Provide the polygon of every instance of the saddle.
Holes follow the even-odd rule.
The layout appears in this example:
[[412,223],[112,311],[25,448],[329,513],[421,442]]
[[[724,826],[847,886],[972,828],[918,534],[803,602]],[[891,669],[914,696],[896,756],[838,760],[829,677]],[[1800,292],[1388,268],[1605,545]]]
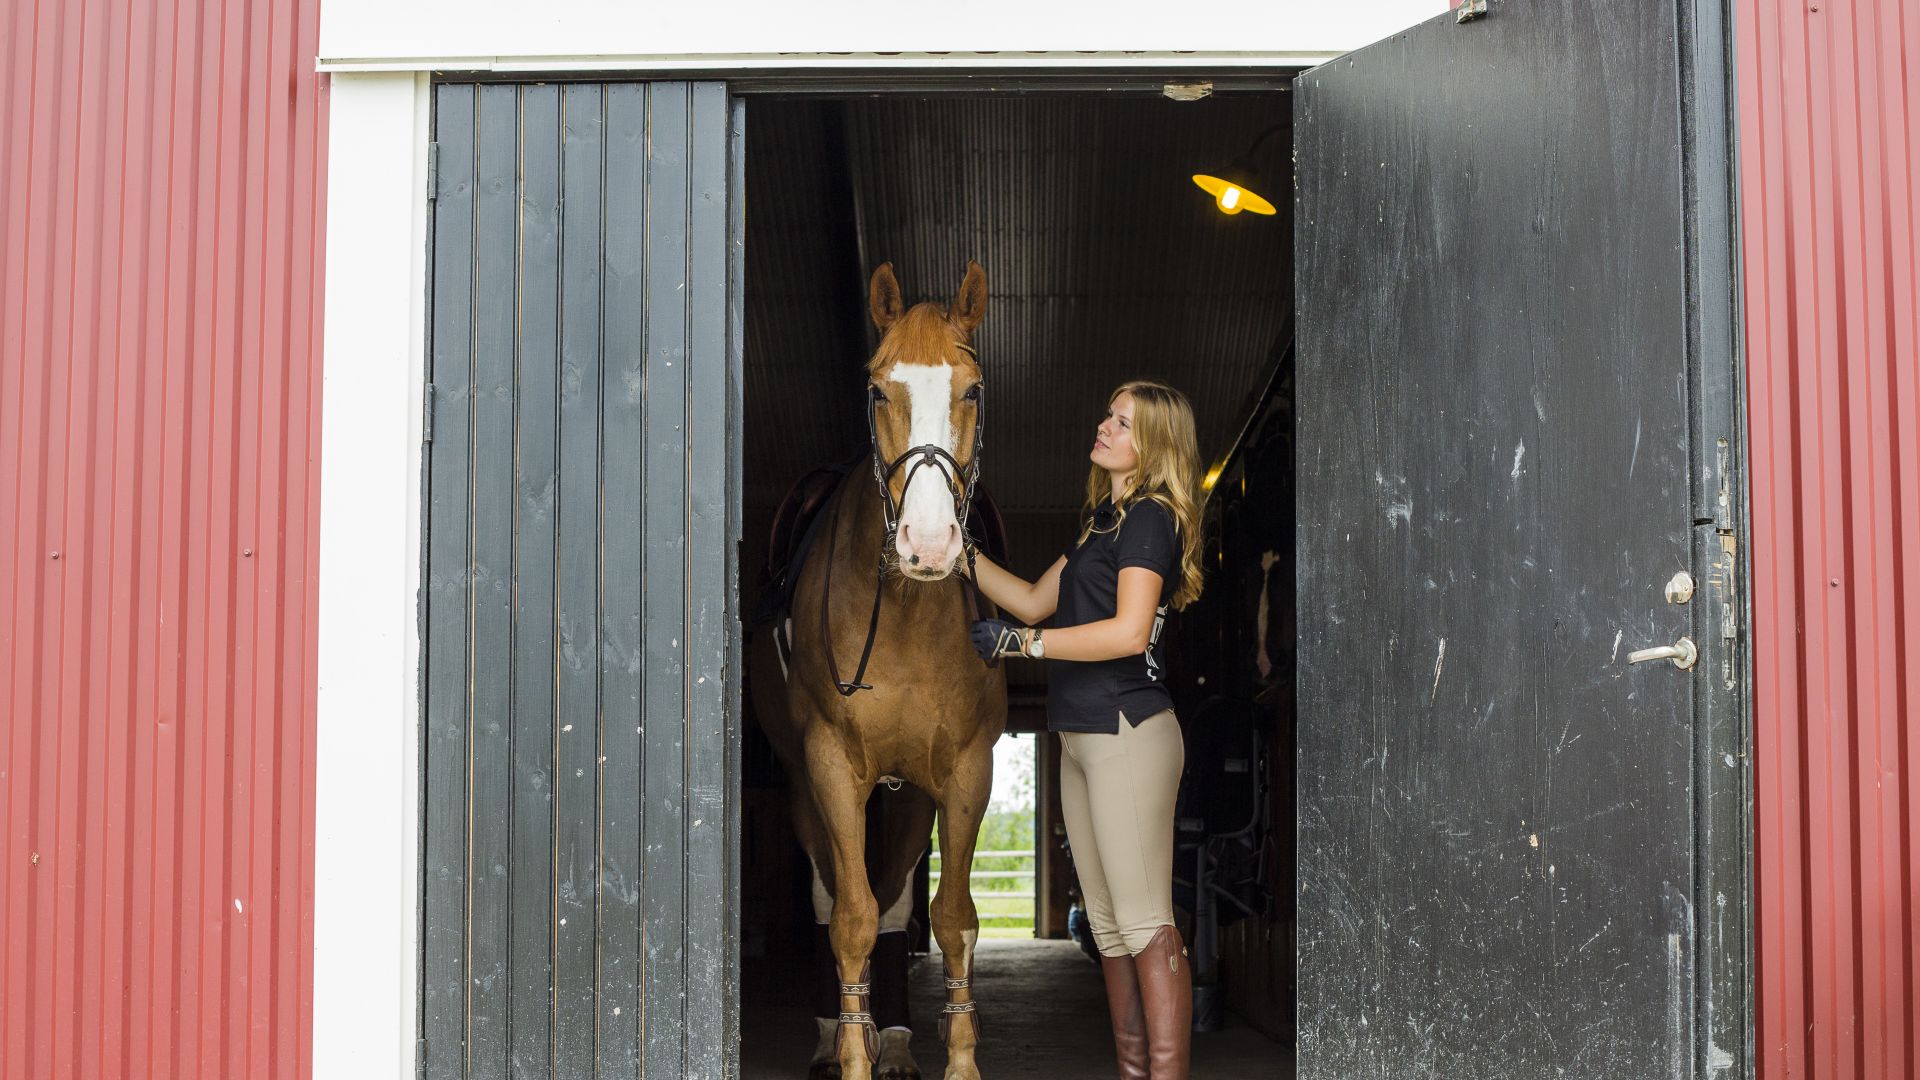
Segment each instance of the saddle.
[[[869,456],[862,454],[848,462],[814,469],[797,480],[781,500],[770,527],[767,562],[762,568],[760,599],[752,622],[756,626],[771,624],[784,672],[791,654],[791,634],[788,625],[794,589],[824,526],[844,478],[849,472],[866,464]],[[1004,517],[984,483],[976,487],[966,529],[971,542],[995,562],[1005,565],[1007,549]]]

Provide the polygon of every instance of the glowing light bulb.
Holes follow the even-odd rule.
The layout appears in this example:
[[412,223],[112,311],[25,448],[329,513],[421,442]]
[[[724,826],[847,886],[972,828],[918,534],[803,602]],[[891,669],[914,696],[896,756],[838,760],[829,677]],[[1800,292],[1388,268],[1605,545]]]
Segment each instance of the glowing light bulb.
[[1194,174],[1192,178],[1197,186],[1214,198],[1217,209],[1225,215],[1237,215],[1243,212],[1250,212],[1261,215],[1273,215],[1277,209],[1259,194],[1230,180],[1205,174]]

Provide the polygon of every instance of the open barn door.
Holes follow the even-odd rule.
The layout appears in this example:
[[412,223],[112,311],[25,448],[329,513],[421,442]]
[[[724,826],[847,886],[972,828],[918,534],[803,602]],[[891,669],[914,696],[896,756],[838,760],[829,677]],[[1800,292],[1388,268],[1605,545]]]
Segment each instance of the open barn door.
[[737,626],[738,438],[739,112],[721,83],[444,83],[436,87],[423,606],[423,851],[420,1071],[422,1077],[677,1078],[727,1076],[737,1064]]
[[[1714,554],[1732,549],[1726,354],[1725,210],[1702,220],[1725,158],[1699,156],[1723,127],[1701,128],[1697,91],[1711,81],[1688,6],[1479,2],[1306,73],[1297,82],[1300,1076],[1709,1076],[1744,1066],[1744,842],[1713,830],[1738,819],[1739,777],[1724,700],[1738,682],[1729,566]],[[1631,654],[1659,647],[1689,665]]]

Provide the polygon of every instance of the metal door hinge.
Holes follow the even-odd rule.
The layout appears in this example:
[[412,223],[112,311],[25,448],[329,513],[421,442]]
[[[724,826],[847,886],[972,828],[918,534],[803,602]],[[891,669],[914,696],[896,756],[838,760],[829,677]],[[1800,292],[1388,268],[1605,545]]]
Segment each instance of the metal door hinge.
[[435,408],[435,386],[430,381],[425,388],[423,403],[423,443],[429,443],[433,442],[433,432]]
[[1457,22],[1464,23],[1478,19],[1486,15],[1488,9],[1487,0],[1462,0],[1456,16]]
[[429,202],[436,201],[438,192],[438,176],[439,146],[438,142],[431,142],[427,148],[426,179],[426,197]]
[[1736,656],[1738,652],[1740,602],[1737,593],[1737,539],[1732,530],[1718,530],[1718,550],[1710,553],[1708,588],[1712,602],[1707,613],[1719,622],[1721,674],[1725,689],[1731,691],[1737,688]]
[[1722,530],[1719,534],[1722,558],[1718,559],[1712,570],[1717,593],[1721,602],[1722,639],[1733,640],[1738,637],[1736,560],[1737,542],[1731,530]]

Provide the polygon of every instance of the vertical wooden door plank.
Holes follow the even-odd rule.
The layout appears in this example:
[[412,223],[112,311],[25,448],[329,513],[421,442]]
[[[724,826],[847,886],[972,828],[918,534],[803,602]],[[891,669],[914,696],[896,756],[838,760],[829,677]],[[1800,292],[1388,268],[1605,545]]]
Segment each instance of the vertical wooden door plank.
[[606,87],[605,120],[601,409],[604,464],[602,472],[600,676],[602,705],[600,807],[599,1076],[619,1080],[639,1076],[643,816],[641,796],[642,650],[642,469],[647,463],[642,411],[644,386],[646,246],[649,191],[646,186],[647,90],[643,84],[622,84]]
[[560,450],[559,527],[554,815],[554,1062],[556,1077],[592,1077],[596,1051],[597,801],[599,774],[599,636],[600,396],[602,87],[576,83],[563,90],[561,175],[564,206],[560,236],[561,293],[559,370]]
[[728,666],[730,605],[728,488],[730,372],[728,321],[729,178],[728,99],[723,83],[695,83],[690,89],[686,312],[688,320],[686,440],[688,457],[688,625],[685,767],[686,893],[697,900],[685,906],[686,1057],[691,1075],[714,1075],[731,1039],[720,1004],[727,998],[734,907],[722,902],[731,879],[725,826],[729,736],[726,687],[733,675]]
[[743,536],[744,444],[745,123],[746,102],[729,96],[728,287],[726,299],[728,388],[726,464],[728,517],[725,576],[729,608],[728,677],[725,682],[727,756],[723,789],[726,822],[724,840],[727,872],[724,965],[727,973],[721,1000],[722,1032],[725,1042],[721,1073],[728,1078],[740,1073],[740,955],[739,930],[741,907],[742,740],[743,632],[740,592],[739,538]]
[[475,149],[475,87],[443,86],[436,88],[436,139],[439,144],[439,178],[434,207],[432,272],[427,519],[423,810],[422,1065],[426,1080],[452,1080],[464,1071],[467,982],[465,962],[469,602],[469,482]]
[[685,842],[684,730],[686,665],[687,480],[686,435],[690,90],[684,83],[656,86],[650,94],[647,182],[651,200],[647,237],[645,390],[646,500],[642,531],[646,583],[644,597],[644,788],[643,1059],[648,1080],[676,1080],[681,1074],[684,1026]]
[[469,832],[470,1075],[482,1078],[506,1075],[510,983],[507,969],[509,808],[498,795],[509,790],[513,540],[512,536],[516,278],[514,239],[517,226],[517,87],[485,85],[479,89],[475,315],[475,349],[472,582],[473,593]]
[[516,426],[513,511],[514,571],[509,891],[510,1074],[517,1079],[548,1077],[551,1063],[552,809],[556,504],[560,465],[557,454],[559,138],[559,95],[557,86],[524,86],[520,99],[518,234],[519,287],[516,298]]

